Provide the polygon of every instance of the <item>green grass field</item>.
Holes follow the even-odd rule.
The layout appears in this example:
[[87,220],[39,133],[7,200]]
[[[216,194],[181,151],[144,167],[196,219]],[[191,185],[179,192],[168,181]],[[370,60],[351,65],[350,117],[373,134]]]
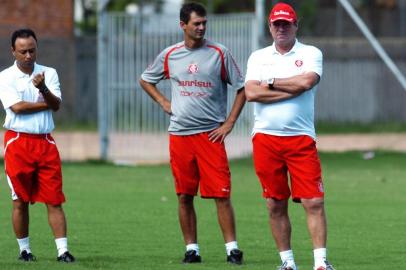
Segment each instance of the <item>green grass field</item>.
[[[224,243],[215,217],[216,213],[213,201],[196,198],[199,241],[203,263],[199,265],[185,265],[179,264],[185,250],[177,218],[177,204],[169,165],[155,166],[119,167],[107,164],[85,163],[81,164],[63,164],[64,188],[68,201],[64,206],[68,220],[70,249],[77,258],[77,264],[63,265],[55,262],[56,253],[54,241],[47,223],[45,207],[39,203],[31,207],[31,247],[39,261],[35,263],[24,264],[17,261],[18,249],[10,221],[11,202],[8,188],[4,175],[1,176],[0,195],[0,269],[202,269],[235,269],[225,263]],[[329,259],[338,270],[359,270],[406,269],[405,237],[406,219],[406,155],[402,154],[378,152],[373,160],[363,160],[361,153],[352,152],[343,154],[321,154],[326,191],[326,204],[329,227]],[[269,230],[265,205],[258,182],[250,159],[231,162],[233,182],[233,200],[237,222],[238,241],[245,254],[245,265],[240,269],[275,269],[280,262]],[[293,247],[296,261],[301,270],[311,270],[313,261],[311,243],[306,229],[303,208],[296,203],[290,206],[293,228]]]

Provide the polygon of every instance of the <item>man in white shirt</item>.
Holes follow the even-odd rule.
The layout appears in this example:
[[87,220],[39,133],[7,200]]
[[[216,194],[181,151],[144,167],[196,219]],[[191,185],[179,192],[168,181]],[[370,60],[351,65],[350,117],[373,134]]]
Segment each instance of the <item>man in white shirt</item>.
[[[327,229],[324,205],[324,194],[320,163],[315,142],[314,115],[314,98],[322,72],[322,54],[319,49],[299,42],[296,38],[298,24],[295,11],[290,5],[280,2],[273,7],[269,16],[269,26],[274,43],[270,46],[252,53],[248,61],[245,89],[247,100],[254,103],[255,121],[253,131],[253,155],[256,172],[262,185],[264,198],[266,198],[269,211],[271,228],[276,245],[279,250],[282,263],[280,270],[297,270],[291,247],[291,226],[288,214],[288,200],[291,195],[294,202],[302,202],[308,221],[308,227],[313,244],[314,252],[314,270],[333,270],[332,265],[326,260],[326,249]],[[290,186],[288,182],[288,174],[290,179]]]
[[4,156],[6,176],[11,190],[13,203],[12,220],[14,230],[20,250],[19,260],[26,262],[36,261],[36,257],[31,252],[29,241],[29,203],[41,202],[46,204],[48,213],[48,221],[53,232],[58,253],[57,261],[69,263],[76,260],[69,252],[67,244],[65,215],[61,205],[65,200],[62,188],[61,160],[55,142],[50,134],[54,127],[52,111],[58,111],[61,101],[61,94],[59,80],[55,69],[36,64],[37,42],[35,33],[29,29],[19,29],[12,34],[11,43],[12,53],[15,59],[14,65],[0,72],[0,98],[6,113],[4,126],[7,130],[4,136]]

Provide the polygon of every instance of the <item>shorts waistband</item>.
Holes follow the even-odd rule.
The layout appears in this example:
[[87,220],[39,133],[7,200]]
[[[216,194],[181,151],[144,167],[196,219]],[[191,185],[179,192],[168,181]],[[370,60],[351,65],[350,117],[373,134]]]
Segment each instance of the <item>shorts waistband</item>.
[[34,134],[21,132],[17,132],[12,130],[8,130],[5,132],[10,133],[14,135],[18,135],[23,137],[40,138],[46,138],[50,135],[49,133],[43,134]]

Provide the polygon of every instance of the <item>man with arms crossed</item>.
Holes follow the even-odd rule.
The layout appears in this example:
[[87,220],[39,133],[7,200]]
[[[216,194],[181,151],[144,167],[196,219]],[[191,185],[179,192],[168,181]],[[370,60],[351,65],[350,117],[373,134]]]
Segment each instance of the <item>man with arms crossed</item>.
[[16,235],[20,250],[19,260],[26,261],[36,261],[35,257],[31,252],[29,241],[29,203],[41,202],[46,204],[48,213],[48,221],[54,235],[58,253],[57,261],[70,263],[75,260],[68,250],[66,232],[66,219],[61,204],[66,200],[62,191],[62,183],[61,162],[55,142],[50,134],[54,127],[52,111],[58,111],[61,101],[61,94],[59,80],[55,69],[36,64],[37,46],[36,34],[31,29],[21,29],[14,32],[11,39],[11,48],[15,61],[14,65],[0,72],[0,98],[6,113],[4,126],[7,130],[4,136],[4,159],[6,176],[11,189],[13,202],[12,219],[14,231]]
[[[243,78],[228,49],[220,44],[204,39],[207,19],[204,7],[196,3],[189,3],[183,5],[180,11],[180,25],[184,32],[184,41],[178,43],[163,50],[148,69],[142,74],[140,82],[142,87],[162,108],[170,117],[169,131],[171,168],[173,173],[179,206],[179,220],[186,247],[183,263],[196,263],[201,262],[197,240],[196,217],[193,201],[200,184],[200,193],[203,198],[214,198],[217,209],[218,221],[224,237],[227,255],[227,262],[241,265],[243,254],[238,248],[236,238],[234,214],[230,198],[230,192],[231,188],[229,167],[224,145],[224,139],[231,131],[245,103],[244,83]],[[231,85],[238,91],[230,114],[226,117],[227,84]],[[156,84],[162,79],[170,79],[172,91],[170,102],[157,88]]]
[[[277,3],[269,15],[269,26],[274,43],[270,46],[252,53],[248,61],[245,89],[248,101],[255,102],[254,106],[255,120],[253,132],[253,155],[256,172],[263,189],[263,195],[266,199],[270,217],[270,223],[274,239],[279,250],[282,263],[279,270],[296,270],[291,244],[291,226],[288,214],[288,200],[291,195],[294,202],[302,202],[307,218],[307,223],[314,249],[314,270],[334,270],[326,258],[326,243],[327,235],[323,185],[321,174],[321,167],[315,143],[314,114],[314,98],[319,80],[322,74],[322,53],[317,48],[300,43],[296,38],[298,26],[296,14],[292,7],[284,3]],[[291,185],[288,184],[288,173],[290,178]]]

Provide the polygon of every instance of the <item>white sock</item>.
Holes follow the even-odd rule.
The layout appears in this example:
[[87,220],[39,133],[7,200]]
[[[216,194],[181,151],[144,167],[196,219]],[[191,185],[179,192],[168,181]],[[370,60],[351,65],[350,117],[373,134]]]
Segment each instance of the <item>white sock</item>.
[[55,239],[55,241],[58,253],[58,257],[65,253],[67,250],[68,252],[67,238],[65,237],[63,238],[59,238]]
[[199,247],[197,243],[194,243],[186,245],[186,251],[193,250],[195,250],[198,256],[199,254]]
[[325,262],[326,260],[326,256],[327,252],[326,248],[317,248],[319,249],[314,249],[314,264],[315,268],[321,266],[325,267],[326,266]]
[[237,241],[232,241],[230,242],[229,242],[225,244],[226,250],[227,255],[230,255],[231,250],[236,249],[238,249],[238,246]]
[[17,239],[17,241],[19,246],[20,252],[20,253],[25,250],[28,252],[26,253],[31,253],[29,241],[29,237],[25,237],[27,238]]
[[279,252],[282,263],[286,262],[288,264],[285,266],[292,267],[294,269],[296,269],[296,266],[294,260],[293,251],[291,250],[286,250],[286,251]]

